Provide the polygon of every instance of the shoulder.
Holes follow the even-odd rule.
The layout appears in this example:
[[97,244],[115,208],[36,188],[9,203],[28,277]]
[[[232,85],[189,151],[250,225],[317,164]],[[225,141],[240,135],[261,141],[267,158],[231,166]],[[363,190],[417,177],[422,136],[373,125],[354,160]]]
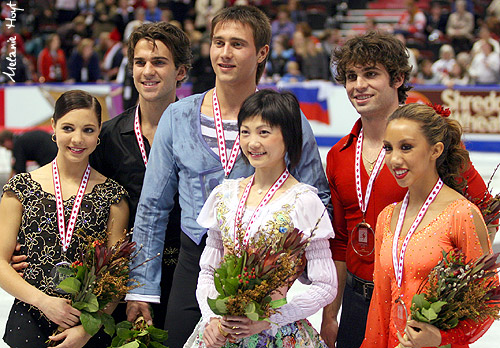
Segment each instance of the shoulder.
[[20,200],[24,193],[24,192],[33,187],[34,183],[31,177],[30,173],[19,173],[10,179],[3,187],[3,193],[8,191],[12,191]]
[[109,200],[111,204],[115,204],[119,202],[124,198],[128,198],[128,193],[123,186],[118,183],[112,179],[108,178],[103,182],[95,186],[99,188],[96,191],[101,199],[105,198]]
[[170,106],[166,109],[174,110],[177,112],[179,111],[190,110],[193,108],[202,106],[201,105],[201,101],[202,101],[205,94],[206,93],[200,93],[202,94],[197,94],[186,97],[175,102],[169,105]]
[[122,127],[122,126],[125,122],[129,121],[129,119],[134,117],[136,106],[133,106],[120,114],[106,121],[102,124],[101,134],[106,133],[114,129]]

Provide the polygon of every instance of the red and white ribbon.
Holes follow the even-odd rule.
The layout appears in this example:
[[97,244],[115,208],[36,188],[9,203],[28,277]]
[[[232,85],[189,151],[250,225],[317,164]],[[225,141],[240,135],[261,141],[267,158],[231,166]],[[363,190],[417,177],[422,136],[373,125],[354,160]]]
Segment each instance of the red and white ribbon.
[[[290,175],[289,171],[286,168],[280,176],[269,189],[255,210],[247,226],[245,234],[243,240],[243,244],[248,244],[250,236],[250,230],[258,214],[262,207],[266,205],[271,199],[277,190],[282,187],[282,186]],[[238,231],[241,224],[244,213],[246,202],[248,198],[249,193],[254,181],[254,175],[253,175],[246,186],[238,206],[235,217],[235,233],[234,231],[235,248],[238,249],[239,240],[238,239]]]
[[403,242],[398,261],[397,248],[398,242],[401,232],[409,200],[409,192],[407,192],[404,198],[399,215],[393,239],[392,254],[394,270],[398,286],[401,287],[403,274],[404,258],[409,241],[424,216],[430,205],[433,202],[443,186],[443,182],[440,177],[437,182],[429,194],[419,211]]
[[77,217],[88,182],[91,170],[89,163],[81,180],[80,186],[76,195],[68,224],[67,231],[65,227],[64,208],[62,194],[61,184],[56,159],[52,160],[52,168],[53,180],[56,202],[57,216],[59,232],[61,238],[63,251],[65,252],[69,247],[72,237]]
[[363,198],[361,183],[361,172],[360,168],[362,153],[363,131],[361,130],[358,138],[356,146],[355,165],[355,179],[358,201],[360,209],[364,216],[367,209],[374,181],[383,165],[383,161],[385,157],[385,150],[383,147],[380,151],[375,165],[370,175],[369,180],[366,191],[366,195],[364,201]]
[[228,177],[236,161],[240,148],[239,133],[236,138],[230,154],[229,159],[227,159],[226,145],[221,113],[218,100],[216,93],[216,89],[214,87],[213,94],[213,111],[216,133],[220,160],[225,173],[225,177]]
[[139,114],[139,104],[136,108],[135,116],[134,121],[134,130],[137,141],[145,167],[147,165],[148,160],[146,152],[142,133],[140,125]]

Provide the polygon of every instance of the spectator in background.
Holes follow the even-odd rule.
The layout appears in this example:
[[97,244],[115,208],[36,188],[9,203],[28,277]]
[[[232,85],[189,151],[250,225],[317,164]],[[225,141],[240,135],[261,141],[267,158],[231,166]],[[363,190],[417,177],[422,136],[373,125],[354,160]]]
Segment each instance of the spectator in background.
[[377,23],[375,17],[366,17],[365,24],[365,32],[373,31],[377,30]]
[[198,57],[194,60],[190,74],[190,79],[192,83],[192,94],[196,94],[201,93],[210,89],[215,86],[215,73],[212,66],[210,58],[210,44],[211,44],[209,40],[203,40],[200,45],[200,53]]
[[289,40],[292,38],[295,31],[295,24],[291,21],[289,13],[286,5],[282,5],[278,7],[278,11],[275,19],[271,22],[272,34],[273,38],[279,35],[283,35]]
[[466,10],[466,0],[456,0],[456,11],[450,14],[447,22],[446,31],[447,36],[451,39],[451,43],[457,53],[470,50],[473,36],[474,26],[474,15]]
[[445,34],[448,17],[443,8],[440,2],[435,1],[431,3],[429,12],[426,16],[426,24],[424,32],[427,37],[427,40],[433,42],[437,41],[440,42],[443,40]]
[[64,52],[66,57],[68,57],[72,54],[73,50],[79,43],[83,39],[91,36],[89,29],[86,24],[84,16],[80,16],[75,17],[72,21],[61,26],[57,29],[57,33],[61,40],[61,48]]
[[117,32],[113,32],[104,37],[105,41],[104,44],[106,49],[101,66],[101,70],[106,81],[114,81],[118,73],[119,68],[123,58],[122,45],[119,39]]
[[78,0],[55,0],[55,7],[57,20],[57,24],[60,25],[71,21],[77,16],[78,12]]
[[26,161],[34,161],[40,166],[50,163],[55,157],[57,153],[57,147],[55,142],[51,139],[51,135],[44,131],[38,130],[28,131],[20,135],[14,135],[10,130],[3,130],[0,134],[0,146],[12,151],[12,155],[13,159],[12,164],[12,170],[11,177],[16,174],[26,172]]
[[196,0],[194,5],[195,17],[194,25],[197,30],[204,32],[214,15],[221,9],[225,6],[225,0]]
[[433,72],[432,67],[433,63],[430,59],[426,58],[421,61],[420,65],[420,69],[418,73],[414,82],[417,84],[432,85],[439,84],[440,82],[440,76],[436,73]]
[[495,17],[500,20],[500,0],[492,0],[491,4],[488,6],[487,10],[487,14]]
[[414,0],[406,0],[405,3],[406,7],[406,11],[404,12],[395,28],[394,32],[403,34],[407,38],[423,39],[425,36],[424,31],[426,24],[426,17],[425,15],[418,6],[417,2]]
[[66,58],[64,51],[60,48],[61,42],[58,34],[51,34],[48,38],[44,49],[39,54],[37,62],[40,83],[49,82],[60,82],[65,81],[68,77]]
[[395,37],[399,40],[407,47],[408,57],[408,61],[410,65],[412,68],[410,74],[410,79],[414,78],[417,74],[418,70],[417,55],[418,57],[418,49],[414,48],[408,48],[407,44],[406,43],[406,39],[404,35],[399,33],[400,34],[395,34]]
[[442,45],[439,51],[439,59],[433,63],[432,68],[433,73],[437,75],[442,82],[444,76],[448,74],[452,69],[455,62],[455,52],[451,45],[446,44]]
[[118,30],[121,39],[123,40],[126,27],[130,22],[134,20],[134,8],[131,6],[129,6],[129,0],[118,0],[118,6],[113,17],[113,21],[117,30]]
[[54,4],[52,0],[38,0],[33,2],[32,6],[33,24],[33,32],[40,34],[45,33],[54,32],[57,27]]
[[487,24],[483,23],[480,28],[479,33],[479,38],[473,45],[471,50],[471,54],[474,56],[481,51],[482,44],[486,42],[490,43],[493,47],[493,51],[496,52],[500,52],[500,45],[498,41],[493,38]]
[[110,32],[116,27],[113,21],[113,17],[116,11],[116,6],[114,0],[97,0],[95,7],[95,15],[93,25],[93,33],[94,37],[100,37],[100,34],[104,32]]
[[267,65],[267,74],[272,77],[274,81],[279,80],[285,73],[285,67],[288,61],[294,58],[294,53],[293,49],[289,48],[287,43],[289,41],[286,36],[280,35],[275,37],[272,42],[272,49],[269,55],[269,59]]
[[145,1],[146,5],[146,11],[145,16],[146,20],[152,22],[156,22],[161,21],[161,10],[158,6],[158,1],[156,0],[147,0]]
[[473,79],[475,83],[481,85],[487,85],[498,84],[500,80],[500,54],[494,51],[493,47],[489,42],[484,42],[481,47],[481,51],[479,52],[473,57],[469,71],[470,75]]
[[286,3],[288,3],[288,9],[291,21],[296,24],[302,22],[307,22],[307,15],[306,11],[302,8],[300,1],[296,0],[290,0]]
[[471,82],[470,76],[467,70],[467,67],[463,65],[457,60],[448,75],[443,76],[442,84],[449,88],[453,88],[455,86],[465,86],[470,84]]
[[145,9],[142,7],[137,7],[134,11],[134,17],[135,19],[131,21],[126,25],[123,36],[122,41],[127,42],[132,32],[137,28],[143,24],[147,22],[145,18]]
[[69,59],[69,73],[70,81],[79,83],[96,82],[102,79],[101,73],[99,65],[99,60],[97,54],[94,50],[94,42],[91,38],[86,38],[81,40],[77,47],[73,52]]
[[307,80],[314,80],[319,79],[324,80],[328,80],[330,75],[328,61],[328,57],[320,44],[318,44],[313,40],[312,36],[305,37],[302,31],[295,31],[293,38],[293,46],[295,53],[295,60],[300,64],[300,69]]
[[290,83],[301,82],[305,81],[305,77],[303,75],[300,70],[299,64],[295,61],[289,61],[286,65],[286,74],[284,74],[280,81],[284,83]]

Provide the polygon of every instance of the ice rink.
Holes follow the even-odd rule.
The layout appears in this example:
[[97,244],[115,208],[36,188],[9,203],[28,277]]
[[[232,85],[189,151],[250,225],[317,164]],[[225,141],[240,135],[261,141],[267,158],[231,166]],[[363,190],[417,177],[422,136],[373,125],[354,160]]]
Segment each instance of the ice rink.
[[[471,158],[476,168],[486,181],[487,182],[496,165],[500,162],[500,153],[471,153]],[[498,347],[500,340],[500,322],[496,321],[490,329],[484,336],[471,346],[473,348],[483,348]],[[5,323],[13,300],[12,297],[0,289],[0,331],[3,337]],[[500,192],[500,173],[497,174],[490,187],[493,193],[496,193]],[[321,322],[321,311],[308,318],[315,327],[319,330]],[[291,298],[297,293],[303,291],[305,286],[297,284],[293,286],[289,292],[289,298]],[[500,252],[500,233],[494,246],[495,252]],[[0,339],[0,348],[7,348],[8,346]],[[322,151],[323,156],[326,151]],[[3,163],[0,163],[1,168]]]

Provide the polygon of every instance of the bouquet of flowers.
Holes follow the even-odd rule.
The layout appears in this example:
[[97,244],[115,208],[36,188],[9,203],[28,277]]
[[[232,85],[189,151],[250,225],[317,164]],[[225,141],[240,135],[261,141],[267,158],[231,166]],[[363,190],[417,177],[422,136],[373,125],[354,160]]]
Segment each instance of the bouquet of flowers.
[[164,342],[167,338],[167,332],[147,324],[143,317],[141,316],[133,323],[126,321],[124,321],[116,325],[116,336],[114,337],[110,348],[143,348],[147,347],[156,348],[167,348],[160,342]]
[[[115,331],[115,326],[113,318],[102,310],[111,302],[119,300],[130,290],[140,286],[129,279],[129,261],[136,256],[135,249],[135,242],[130,242],[128,237],[124,237],[109,248],[104,240],[93,240],[89,237],[86,249],[82,253],[79,260],[67,267],[62,267],[57,270],[59,276],[64,279],[56,286],[70,295],[72,306],[81,312],[80,320],[85,331],[91,335],[95,335],[103,324],[104,331],[112,337]],[[49,348],[59,342],[48,341]],[[58,328],[54,334],[64,331],[62,328]]]
[[485,320],[489,318],[496,319],[500,318],[499,314],[500,308],[500,288],[497,276],[497,269],[500,265],[497,260],[500,253],[485,255],[466,263],[465,255],[460,249],[454,249],[447,253],[443,252],[443,259],[431,271],[426,282],[422,283],[417,294],[412,298],[411,313],[412,319],[431,324],[442,330],[453,329],[462,320],[471,319],[477,322]]
[[207,299],[209,306],[215,314],[224,315],[245,316],[252,320],[264,320],[274,313],[278,307],[286,303],[286,299],[272,301],[271,294],[282,286],[289,285],[290,280],[301,274],[305,267],[305,250],[311,238],[304,238],[304,233],[296,229],[289,229],[285,232],[280,234],[277,242],[273,245],[262,243],[256,243],[252,246],[240,243],[241,249],[231,251],[225,255],[219,267],[214,274],[215,287],[219,294],[215,299]]

